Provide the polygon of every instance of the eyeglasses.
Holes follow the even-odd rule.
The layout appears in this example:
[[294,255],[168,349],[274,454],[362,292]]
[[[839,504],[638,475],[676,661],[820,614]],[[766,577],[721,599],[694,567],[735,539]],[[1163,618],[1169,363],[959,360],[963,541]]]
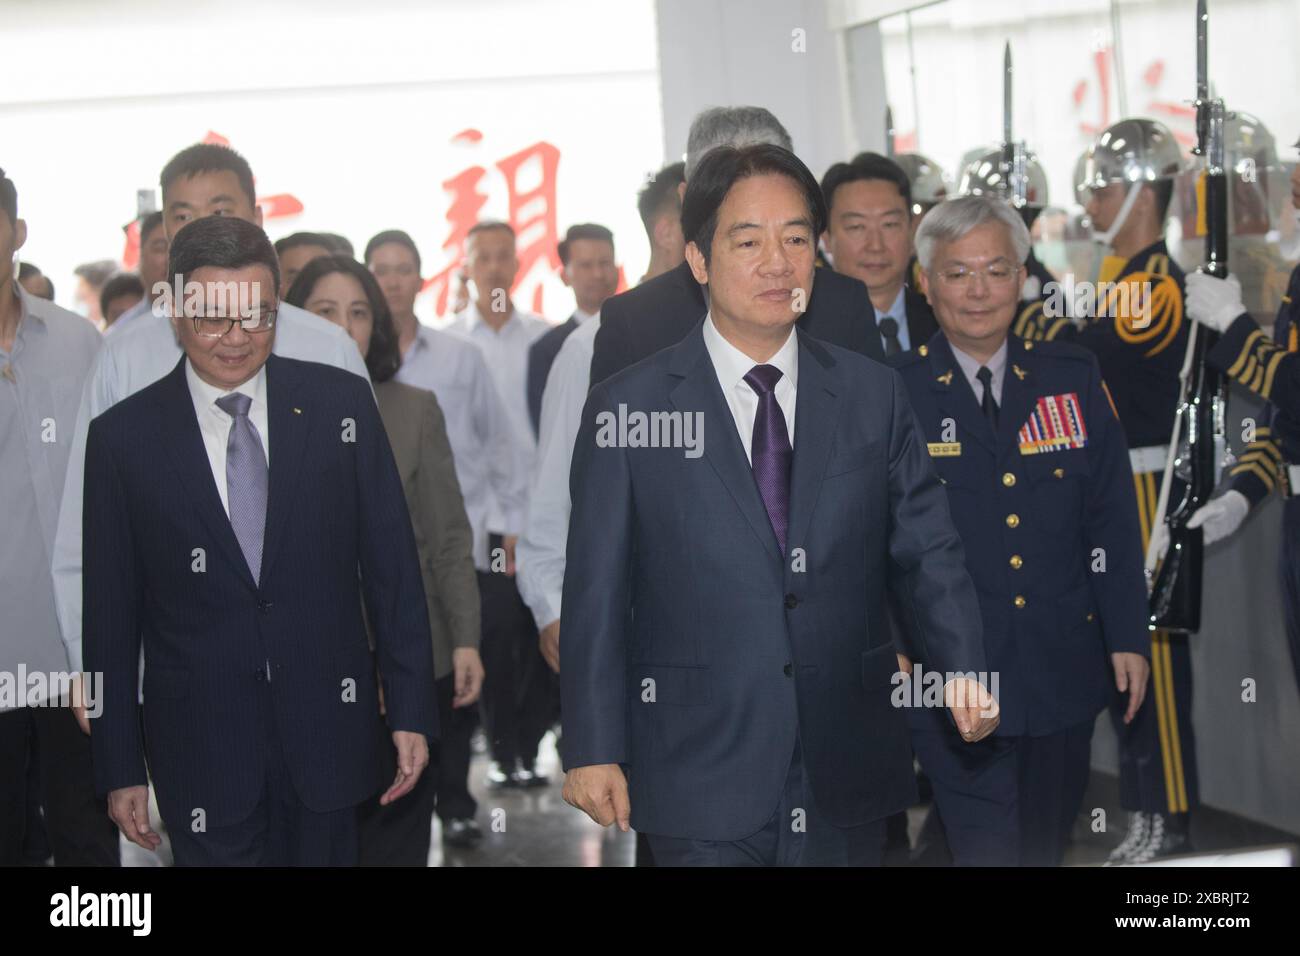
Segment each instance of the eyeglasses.
[[972,286],[976,275],[983,275],[990,285],[1003,285],[1015,279],[1019,270],[1005,261],[991,263],[983,269],[969,269],[960,267],[939,271],[936,275],[948,286],[954,288],[968,288]]
[[232,330],[237,322],[246,333],[264,333],[270,331],[274,326],[278,310],[272,309],[264,311],[257,311],[246,317],[230,317],[218,315],[194,316],[192,320],[196,334],[206,338],[221,338]]

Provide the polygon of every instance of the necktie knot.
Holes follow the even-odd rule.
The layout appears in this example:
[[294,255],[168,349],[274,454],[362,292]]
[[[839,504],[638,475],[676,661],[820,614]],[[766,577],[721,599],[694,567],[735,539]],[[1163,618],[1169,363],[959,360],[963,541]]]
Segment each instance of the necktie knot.
[[992,371],[986,366],[981,366],[976,373],[976,377],[987,390],[991,388]]
[[882,316],[878,322],[878,331],[884,340],[886,355],[893,355],[901,352],[901,343],[899,339],[899,322],[891,316]]
[[744,381],[749,385],[754,392],[760,396],[773,393],[776,386],[783,374],[780,369],[771,365],[763,364],[754,366],[744,377]]
[[247,417],[251,406],[252,399],[243,393],[233,392],[216,400],[215,404],[233,418]]

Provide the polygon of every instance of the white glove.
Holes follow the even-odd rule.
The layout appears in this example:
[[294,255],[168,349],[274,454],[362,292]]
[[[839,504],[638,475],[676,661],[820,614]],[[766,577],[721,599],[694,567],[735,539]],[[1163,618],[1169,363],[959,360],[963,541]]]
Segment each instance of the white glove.
[[1241,492],[1230,490],[1210,501],[1195,512],[1187,524],[1189,528],[1203,527],[1204,544],[1208,545],[1228,537],[1236,531],[1249,512],[1250,506],[1248,499]]
[[1230,275],[1225,279],[1220,279],[1202,272],[1193,272],[1186,277],[1186,311],[1190,317],[1217,332],[1224,332],[1237,317],[1246,311],[1243,303],[1240,283],[1235,275]]

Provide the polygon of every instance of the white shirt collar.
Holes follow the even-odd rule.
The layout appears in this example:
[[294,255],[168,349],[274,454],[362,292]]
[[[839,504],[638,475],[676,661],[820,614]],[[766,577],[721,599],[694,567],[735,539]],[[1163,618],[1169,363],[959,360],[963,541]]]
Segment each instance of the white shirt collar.
[[593,318],[598,318],[600,314],[600,309],[592,314],[586,313],[576,307],[572,317],[578,325],[584,324],[589,320]]
[[215,411],[218,415],[230,417],[215,404],[218,399],[233,392],[239,392],[249,397],[255,405],[265,406],[265,383],[266,379],[265,364],[260,367],[254,376],[234,389],[227,391],[212,385],[199,378],[187,357],[185,364],[185,371],[188,386],[196,407]]
[[[996,353],[984,364],[991,372],[990,383],[993,389],[995,399],[999,397],[1001,391],[1000,386],[1007,361],[1008,351],[1007,340],[1005,338]],[[973,390],[977,381],[977,374],[981,365],[979,361],[952,344],[950,339],[949,343],[955,358]]]
[[521,316],[525,314],[512,301],[510,315],[498,329],[494,329],[486,323],[478,309],[477,303],[471,301],[459,315],[465,323],[465,333],[475,333],[481,325],[488,332],[499,335],[511,334],[515,329],[522,327],[523,323]]
[[777,367],[793,387],[797,388],[798,354],[798,342],[795,326],[791,327],[787,339],[778,351],[765,363],[757,363],[725,339],[715,326],[710,313],[704,319],[703,334],[706,347],[724,391],[744,382],[744,378],[757,364],[767,364]]

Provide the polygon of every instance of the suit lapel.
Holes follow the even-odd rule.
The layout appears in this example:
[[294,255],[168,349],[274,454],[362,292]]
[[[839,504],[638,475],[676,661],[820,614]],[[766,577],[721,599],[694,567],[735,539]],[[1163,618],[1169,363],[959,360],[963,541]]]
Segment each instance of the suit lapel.
[[730,408],[724,397],[704,341],[701,323],[676,347],[669,372],[682,380],[669,392],[673,407],[685,413],[700,411],[712,437],[703,442],[705,458],[721,480],[768,554],[775,560],[780,560],[778,543],[746,457]]
[[[266,387],[268,411],[269,445],[275,448],[276,460],[270,465],[267,514],[261,578],[266,581],[282,539],[287,518],[299,493],[299,476],[306,446],[306,438],[313,422],[312,409],[296,406],[293,401],[300,385],[295,366],[271,355],[266,364]],[[344,425],[340,422],[340,441]]]
[[179,475],[187,497],[212,535],[226,553],[227,560],[251,589],[257,590],[244,556],[221,501],[209,458],[203,440],[185,373],[185,360],[183,356],[170,374],[163,381],[163,388],[159,395],[158,407],[160,415],[162,444],[173,466]]
[[953,355],[950,345],[942,334],[936,334],[928,344],[930,356],[931,387],[943,417],[951,417],[964,432],[974,438],[992,454],[996,455],[995,437],[989,425],[969,383]]
[[790,492],[790,521],[787,538],[790,548],[803,546],[819,494],[840,414],[840,403],[830,371],[834,361],[828,353],[811,343],[804,333],[799,332],[798,380],[795,421],[795,435]]

